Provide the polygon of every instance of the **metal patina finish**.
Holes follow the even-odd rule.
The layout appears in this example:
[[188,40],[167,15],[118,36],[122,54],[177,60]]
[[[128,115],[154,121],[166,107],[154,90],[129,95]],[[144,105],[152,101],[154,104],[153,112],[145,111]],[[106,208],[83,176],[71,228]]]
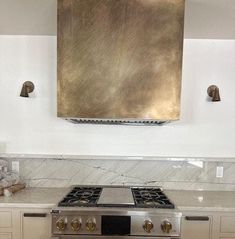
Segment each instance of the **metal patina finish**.
[[182,66],[184,11],[184,0],[58,0],[58,116],[69,118],[130,119],[179,120],[180,110],[180,99]]

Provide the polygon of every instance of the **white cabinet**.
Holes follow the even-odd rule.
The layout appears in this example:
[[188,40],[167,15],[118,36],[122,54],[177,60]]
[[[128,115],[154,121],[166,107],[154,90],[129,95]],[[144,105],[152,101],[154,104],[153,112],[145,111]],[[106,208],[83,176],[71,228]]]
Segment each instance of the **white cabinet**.
[[199,215],[187,215],[182,217],[182,239],[210,239],[211,237],[211,224],[212,220],[211,216]]
[[233,216],[221,216],[220,225],[220,232],[223,233],[235,233],[235,217]]
[[[9,211],[1,211],[0,209],[0,228],[10,228],[12,225],[12,213],[9,209]],[[0,238],[1,239],[1,236]]]
[[18,208],[0,208],[0,239],[51,239],[51,218],[50,209]]
[[0,239],[12,239],[12,236],[11,235],[13,234],[9,233],[0,233]]
[[219,215],[220,221],[219,232],[220,230],[220,239],[235,239],[235,213],[225,213],[227,214]]
[[21,232],[22,230],[22,239],[50,239],[51,235],[51,218],[50,211],[48,210],[26,210],[22,212],[21,213],[21,223],[22,227]]
[[[13,232],[14,214],[12,210],[11,209],[1,208],[0,211],[0,239],[11,239],[13,238],[12,234]],[[16,239],[18,239],[17,236]]]

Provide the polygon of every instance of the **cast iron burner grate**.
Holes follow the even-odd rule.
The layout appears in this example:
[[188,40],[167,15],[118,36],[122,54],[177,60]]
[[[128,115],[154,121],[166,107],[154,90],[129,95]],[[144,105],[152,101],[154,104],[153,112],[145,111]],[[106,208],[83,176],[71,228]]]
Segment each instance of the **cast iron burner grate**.
[[133,197],[135,202],[135,206],[141,208],[159,208],[174,209],[175,207],[174,205],[163,192],[160,188],[131,188],[132,190]]
[[98,187],[75,187],[70,193],[66,195],[66,196],[63,200],[59,202],[58,206],[68,207],[83,206],[89,207],[96,206],[99,198],[102,191],[102,188]]

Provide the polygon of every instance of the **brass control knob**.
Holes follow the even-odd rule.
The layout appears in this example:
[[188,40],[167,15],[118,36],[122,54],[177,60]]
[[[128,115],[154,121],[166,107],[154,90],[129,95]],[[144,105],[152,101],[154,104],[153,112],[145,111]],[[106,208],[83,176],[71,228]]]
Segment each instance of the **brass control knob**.
[[172,229],[172,224],[167,220],[166,220],[162,222],[161,227],[162,231],[165,233],[170,233],[170,232]]
[[81,224],[82,226],[81,221],[82,220],[76,218],[72,220],[71,223],[71,227],[73,231],[79,231],[81,228]]
[[151,233],[152,230],[154,226],[152,222],[149,220],[145,220],[143,227],[143,228],[147,233]]
[[95,218],[88,218],[86,222],[86,229],[91,232],[95,230],[96,228],[96,222]]
[[66,229],[67,223],[64,218],[59,219],[56,223],[56,226],[59,231],[64,231]]

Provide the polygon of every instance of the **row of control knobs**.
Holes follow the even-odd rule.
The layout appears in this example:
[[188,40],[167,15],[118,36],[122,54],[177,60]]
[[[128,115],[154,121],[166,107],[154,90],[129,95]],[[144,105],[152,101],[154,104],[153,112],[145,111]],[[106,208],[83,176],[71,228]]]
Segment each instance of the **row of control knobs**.
[[[87,231],[92,232],[96,229],[96,222],[95,218],[88,218],[85,225],[86,225],[86,227]],[[81,219],[76,218],[71,221],[71,227],[73,231],[78,231],[81,229],[82,223]],[[170,233],[170,232],[172,229],[172,225],[168,220],[164,220],[161,225],[161,230],[165,233]],[[56,226],[59,231],[63,231],[65,230],[67,226],[67,222],[64,218],[60,218],[56,223]],[[151,220],[145,220],[143,225],[143,229],[148,233],[152,233],[151,232],[154,227],[154,226]]]
[[[172,225],[168,220],[164,220],[161,224],[161,230],[165,233],[170,233],[170,232],[172,229]],[[154,226],[151,220],[145,220],[143,227],[143,228],[147,233],[151,233],[151,232],[154,227]]]
[[[91,232],[95,230],[96,228],[96,222],[95,218],[88,218],[86,222],[86,229]],[[79,231],[81,229],[82,223],[81,219],[76,218],[71,221],[71,227],[73,231]],[[59,231],[64,231],[67,227],[67,222],[64,218],[60,218],[56,223],[56,226]]]

